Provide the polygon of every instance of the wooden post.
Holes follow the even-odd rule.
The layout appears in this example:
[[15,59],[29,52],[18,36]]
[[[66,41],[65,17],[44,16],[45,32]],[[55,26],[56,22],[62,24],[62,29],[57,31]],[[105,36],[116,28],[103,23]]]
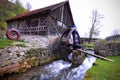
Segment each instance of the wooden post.
[[55,29],[57,33],[59,38],[61,37],[59,32],[55,25],[55,24],[52,20],[50,16],[49,15],[49,20],[52,22],[53,26]]

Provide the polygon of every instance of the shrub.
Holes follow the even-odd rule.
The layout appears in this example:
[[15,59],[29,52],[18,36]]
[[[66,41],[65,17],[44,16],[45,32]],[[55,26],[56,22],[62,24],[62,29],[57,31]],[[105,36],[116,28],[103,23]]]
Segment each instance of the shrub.
[[1,21],[0,24],[0,28],[4,30],[6,29],[7,23],[5,21]]

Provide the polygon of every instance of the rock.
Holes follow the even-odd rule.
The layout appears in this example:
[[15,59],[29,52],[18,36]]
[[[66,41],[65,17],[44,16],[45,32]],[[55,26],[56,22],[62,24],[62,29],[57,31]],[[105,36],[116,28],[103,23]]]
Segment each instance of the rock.
[[25,52],[21,52],[20,54],[21,56],[25,55]]
[[85,54],[81,52],[81,53],[76,50],[73,50],[72,55],[72,66],[75,67],[82,64],[85,58]]

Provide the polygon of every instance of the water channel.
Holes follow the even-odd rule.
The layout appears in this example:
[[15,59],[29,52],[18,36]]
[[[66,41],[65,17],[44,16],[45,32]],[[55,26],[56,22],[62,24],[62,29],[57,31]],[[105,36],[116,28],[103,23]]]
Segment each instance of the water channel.
[[[77,67],[72,68],[71,65],[71,63],[63,61],[64,60],[58,60],[51,63],[47,65],[41,66],[39,66],[35,68],[33,68],[21,74],[16,74],[8,75],[1,77],[0,76],[0,80],[81,80],[83,79],[85,75],[87,70],[91,68],[93,64],[96,60],[96,58],[92,56],[88,55],[87,56],[82,64]],[[89,52],[94,54],[94,51],[89,51]]]

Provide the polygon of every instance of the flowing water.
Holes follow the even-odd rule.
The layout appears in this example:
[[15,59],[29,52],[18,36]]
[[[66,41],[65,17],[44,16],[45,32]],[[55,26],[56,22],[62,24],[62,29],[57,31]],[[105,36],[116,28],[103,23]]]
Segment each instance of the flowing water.
[[[88,55],[87,56],[82,64],[77,67],[72,68],[71,65],[71,63],[63,61],[64,60],[59,60],[55,61],[50,64],[40,67],[37,67],[35,70],[29,71],[27,73],[23,73],[22,75],[17,74],[19,75],[13,75],[9,77],[7,77],[3,79],[1,77],[1,80],[82,80],[84,77],[87,70],[92,67],[93,64],[96,60],[96,58],[92,56]],[[89,52],[94,54],[94,52],[93,51],[89,51]]]

